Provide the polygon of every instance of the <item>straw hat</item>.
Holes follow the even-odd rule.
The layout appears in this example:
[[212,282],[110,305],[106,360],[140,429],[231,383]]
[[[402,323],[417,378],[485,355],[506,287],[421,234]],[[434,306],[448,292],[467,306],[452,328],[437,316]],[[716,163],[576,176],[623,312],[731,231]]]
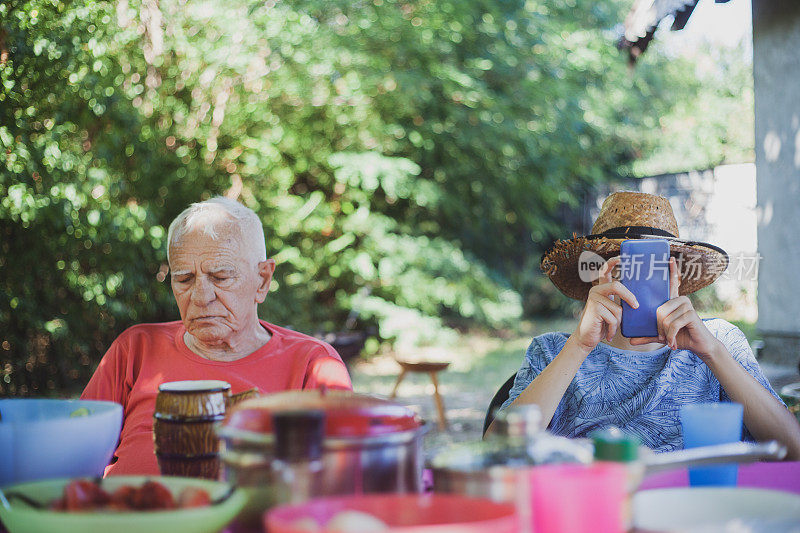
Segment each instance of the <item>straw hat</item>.
[[603,203],[590,235],[584,236],[574,235],[572,239],[558,241],[542,255],[541,268],[560,291],[572,299],[586,300],[592,282],[582,280],[579,274],[579,260],[584,252],[593,252],[605,260],[619,254],[621,241],[628,239],[664,239],[670,242],[670,255],[676,258],[681,276],[680,294],[685,295],[696,291],[710,284],[718,278],[728,266],[728,256],[724,250],[711,244],[680,239],[676,220],[668,200],[664,197],[638,192],[616,192],[607,197]]

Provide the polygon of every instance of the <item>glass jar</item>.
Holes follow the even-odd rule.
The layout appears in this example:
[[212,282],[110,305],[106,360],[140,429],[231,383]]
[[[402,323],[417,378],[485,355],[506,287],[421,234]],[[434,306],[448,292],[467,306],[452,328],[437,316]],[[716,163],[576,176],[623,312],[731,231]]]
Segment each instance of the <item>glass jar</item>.
[[271,464],[272,475],[276,504],[294,504],[304,502],[318,496],[322,496],[320,488],[323,465],[321,460],[325,421],[325,414],[323,410],[277,411],[273,416],[273,424],[275,439],[275,457]]

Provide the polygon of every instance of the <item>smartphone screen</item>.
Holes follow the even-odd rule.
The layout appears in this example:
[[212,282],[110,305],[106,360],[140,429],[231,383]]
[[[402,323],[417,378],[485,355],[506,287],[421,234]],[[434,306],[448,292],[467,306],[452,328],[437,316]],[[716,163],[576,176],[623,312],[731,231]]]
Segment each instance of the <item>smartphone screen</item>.
[[620,280],[635,296],[639,304],[639,308],[633,309],[623,299],[622,303],[622,315],[621,332],[624,337],[658,337],[656,313],[657,308],[669,300],[669,242],[663,239],[632,239],[621,242],[619,270]]

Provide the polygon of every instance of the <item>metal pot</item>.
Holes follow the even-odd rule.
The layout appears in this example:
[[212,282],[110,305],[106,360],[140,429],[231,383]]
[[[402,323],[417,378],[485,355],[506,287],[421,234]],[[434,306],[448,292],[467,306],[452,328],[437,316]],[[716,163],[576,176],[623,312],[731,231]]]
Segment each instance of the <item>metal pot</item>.
[[[591,441],[579,439],[568,439],[541,432],[537,438],[538,443],[527,451],[510,449],[501,441],[475,443],[451,448],[435,456],[431,462],[435,491],[490,498],[496,501],[515,502],[526,489],[528,481],[527,474],[532,466],[564,462],[591,463]],[[684,467],[733,462],[744,463],[768,459],[779,460],[786,456],[786,447],[775,441],[758,443],[731,443],[656,454],[644,447],[639,460],[632,465],[638,474],[629,489],[634,491],[645,475],[659,471]]]
[[283,392],[244,401],[231,411],[217,432],[224,445],[220,454],[226,479],[237,486],[249,487],[255,495],[251,507],[263,509],[270,505],[271,463],[274,457],[272,426],[272,414],[277,411],[310,409],[323,410],[326,414],[326,429],[323,443],[321,495],[342,495],[368,493],[420,492],[421,488],[422,470],[422,437],[426,428],[417,415],[408,408],[379,398],[342,391],[307,390]]
[[434,491],[439,492],[453,493],[476,497],[482,497],[501,502],[515,502],[527,486],[526,474],[532,466],[544,464],[567,463],[592,463],[592,443],[556,436],[541,430],[527,446],[510,446],[506,439],[498,439],[457,445],[444,450],[433,457],[430,464],[433,473]]

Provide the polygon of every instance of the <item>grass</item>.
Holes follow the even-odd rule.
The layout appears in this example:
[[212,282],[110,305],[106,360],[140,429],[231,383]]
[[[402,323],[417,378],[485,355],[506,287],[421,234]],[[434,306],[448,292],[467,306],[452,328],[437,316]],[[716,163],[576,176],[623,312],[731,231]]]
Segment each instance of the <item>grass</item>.
[[390,395],[400,369],[395,359],[449,361],[449,368],[439,374],[440,392],[443,396],[449,424],[448,430],[443,432],[436,427],[436,412],[433,397],[433,386],[427,374],[409,374],[399,388],[396,401],[412,408],[432,424],[425,443],[427,452],[431,453],[438,448],[452,443],[480,439],[486,410],[497,389],[521,366],[526,348],[534,336],[550,331],[573,331],[575,320],[554,319],[527,322],[521,325],[517,333],[502,337],[478,333],[464,334],[456,346],[432,347],[421,349],[417,352],[400,354],[385,352],[354,365],[351,372],[355,391],[386,397]]
[[[399,371],[395,359],[448,361],[452,364],[441,376],[441,386],[446,389],[459,389],[480,396],[492,397],[495,391],[512,373],[517,371],[522,363],[525,350],[534,336],[550,331],[571,331],[574,327],[574,321],[563,319],[533,321],[526,324],[527,334],[519,333],[506,338],[493,337],[486,334],[464,334],[456,346],[433,347],[421,348],[417,353],[402,353],[384,352],[364,361],[359,362],[350,370],[356,391],[389,396]],[[407,385],[413,386],[418,381],[428,382],[428,377],[410,375],[401,386],[401,391]]]

